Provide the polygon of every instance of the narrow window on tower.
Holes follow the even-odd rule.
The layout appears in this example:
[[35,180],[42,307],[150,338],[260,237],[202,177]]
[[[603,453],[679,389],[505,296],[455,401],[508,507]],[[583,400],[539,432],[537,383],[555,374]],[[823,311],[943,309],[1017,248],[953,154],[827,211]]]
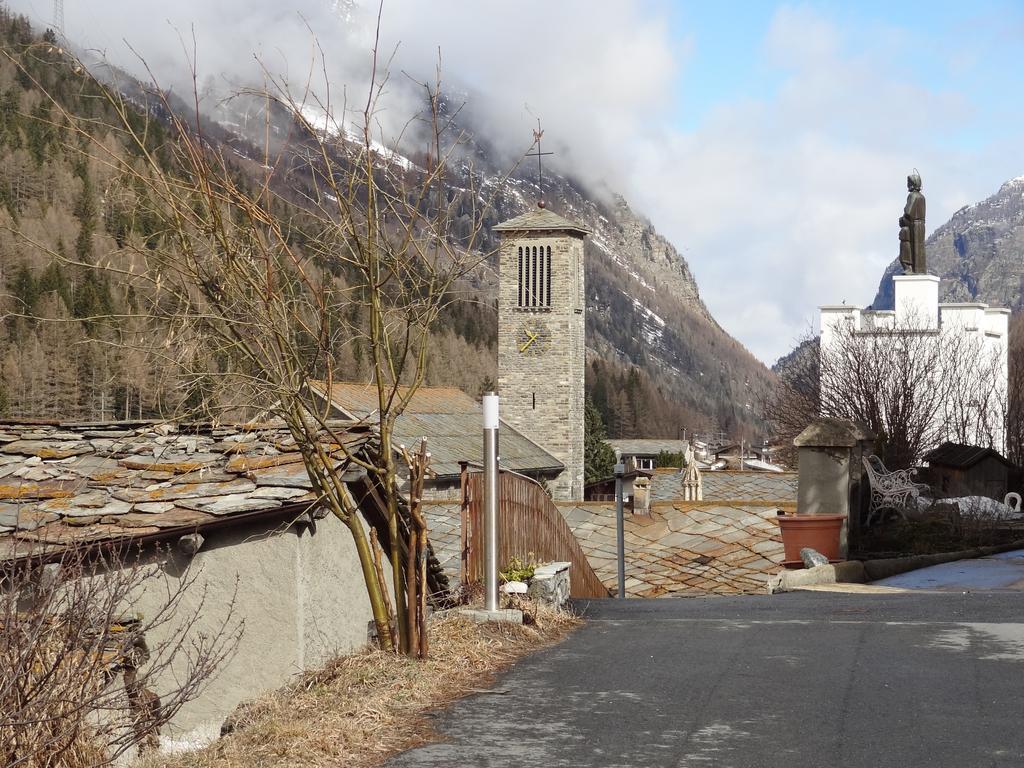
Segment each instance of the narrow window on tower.
[[523,294],[524,292],[523,306],[526,307],[530,306],[531,300],[530,282],[531,276],[531,260],[530,249],[527,245],[525,249],[524,260]]
[[533,393],[532,394],[532,408],[536,410],[536,396],[535,392]]
[[547,246],[545,260],[545,275],[546,279],[545,296],[545,301],[544,306],[549,307],[551,306],[551,246]]
[[531,277],[532,281],[531,288],[531,307],[536,307],[538,304],[539,280],[539,267],[538,250],[536,246],[532,246],[532,266]]
[[518,301],[517,306],[521,307],[524,306],[524,297],[523,293],[524,285],[524,260],[523,249],[520,245],[518,249],[518,276],[517,280],[518,286]]
[[544,248],[542,245],[539,250],[540,254],[538,260],[538,279],[537,304],[540,308],[546,306],[544,290],[546,276],[544,256]]

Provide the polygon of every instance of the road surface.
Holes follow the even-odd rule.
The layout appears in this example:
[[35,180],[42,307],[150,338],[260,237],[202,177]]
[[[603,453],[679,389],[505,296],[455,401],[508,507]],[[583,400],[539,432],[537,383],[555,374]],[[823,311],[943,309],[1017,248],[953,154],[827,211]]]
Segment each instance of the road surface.
[[440,741],[402,754],[389,763],[392,768],[636,766],[705,766],[745,768],[846,766],[854,768],[1024,766],[1024,594],[1009,592],[912,592],[882,595],[805,593],[729,598],[599,601],[581,605],[588,623],[560,645],[528,657],[497,680],[491,692],[468,697],[436,716]]

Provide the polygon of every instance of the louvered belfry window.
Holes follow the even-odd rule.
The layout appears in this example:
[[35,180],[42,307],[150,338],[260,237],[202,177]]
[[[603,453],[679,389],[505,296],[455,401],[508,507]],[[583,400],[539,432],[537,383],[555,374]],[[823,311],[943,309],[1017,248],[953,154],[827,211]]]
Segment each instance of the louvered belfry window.
[[534,308],[543,309],[551,307],[551,246],[519,246],[518,251],[518,307],[529,309]]

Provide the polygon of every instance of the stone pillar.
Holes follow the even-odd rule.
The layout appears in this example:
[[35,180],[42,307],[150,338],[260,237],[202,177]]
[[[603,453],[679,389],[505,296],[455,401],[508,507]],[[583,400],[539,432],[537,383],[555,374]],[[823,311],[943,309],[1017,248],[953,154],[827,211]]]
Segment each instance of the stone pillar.
[[864,468],[861,460],[865,445],[874,438],[866,429],[852,422],[833,418],[822,417],[815,420],[793,440],[798,450],[798,486],[797,515],[840,514],[846,516],[847,521],[841,534],[840,547],[841,558],[847,557],[851,535],[856,540],[867,491]]
[[895,312],[895,323],[897,328],[934,329],[938,327],[939,307],[938,309],[939,276],[923,274],[911,274],[893,276]]

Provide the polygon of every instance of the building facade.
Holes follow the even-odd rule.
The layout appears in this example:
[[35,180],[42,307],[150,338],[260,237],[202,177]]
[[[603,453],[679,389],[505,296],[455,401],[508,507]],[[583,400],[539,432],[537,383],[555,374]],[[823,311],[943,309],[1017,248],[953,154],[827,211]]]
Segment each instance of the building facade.
[[[1010,310],[990,307],[984,303],[939,303],[940,277],[928,274],[894,275],[894,310],[873,310],[844,305],[820,306],[821,387],[829,387],[828,360],[836,360],[835,352],[857,336],[877,340],[873,347],[880,354],[891,348],[896,355],[900,349],[912,348],[934,362],[927,374],[937,391],[949,392],[945,403],[939,403],[934,412],[933,434],[939,438],[922,449],[929,450],[944,440],[954,439],[1003,452],[1005,447],[1005,416],[1008,403],[1008,330]],[[903,335],[913,335],[919,340],[912,345],[886,341]]]
[[498,312],[498,369],[502,419],[529,439],[537,443],[564,465],[564,471],[549,484],[556,500],[582,500],[584,468],[585,289],[583,241],[589,230],[541,207],[494,227],[502,234]]

